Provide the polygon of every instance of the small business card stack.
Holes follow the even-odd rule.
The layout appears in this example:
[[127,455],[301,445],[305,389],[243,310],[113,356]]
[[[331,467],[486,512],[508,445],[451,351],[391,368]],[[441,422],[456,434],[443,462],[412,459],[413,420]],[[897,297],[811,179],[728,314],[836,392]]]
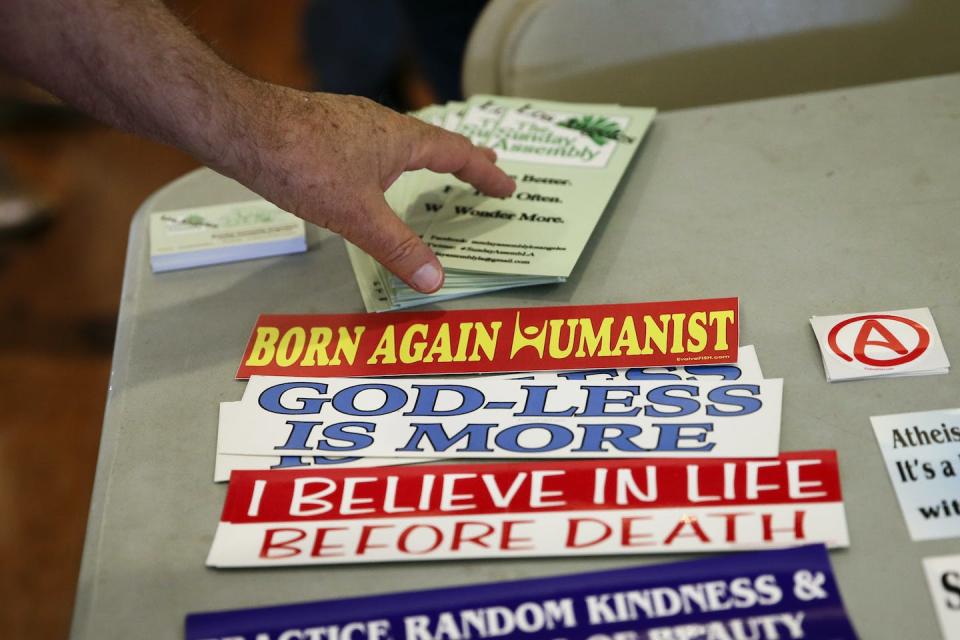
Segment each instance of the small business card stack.
[[237,261],[303,252],[307,249],[304,221],[262,199],[249,201],[155,212],[150,215],[150,259],[153,272],[163,272]]
[[498,165],[517,181],[517,191],[504,200],[487,197],[452,176],[424,170],[403,174],[386,193],[387,202],[438,256],[447,277],[441,291],[425,295],[410,288],[359,249],[347,243],[351,262],[368,312],[394,310],[513,287],[562,282],[571,274],[583,249],[656,113],[654,109],[602,104],[578,104],[476,95],[467,102],[430,107],[413,114],[425,121],[465,135],[476,144],[491,147],[498,153]]

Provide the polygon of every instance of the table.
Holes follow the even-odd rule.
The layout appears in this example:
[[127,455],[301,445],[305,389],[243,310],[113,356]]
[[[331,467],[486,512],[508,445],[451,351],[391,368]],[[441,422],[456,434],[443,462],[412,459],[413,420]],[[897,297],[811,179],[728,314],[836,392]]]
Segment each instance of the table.
[[[960,74],[874,86],[666,113],[659,116],[568,284],[511,291],[444,304],[448,308],[598,303],[740,296],[743,344],[755,344],[766,377],[785,377],[782,450],[838,448],[852,544],[831,554],[847,606],[863,638],[939,638],[921,564],[922,557],[960,552],[960,539],[911,543],[868,419],[874,415],[960,406],[960,374],[831,384],[825,380],[809,316],[930,306],[955,366],[960,360]],[[341,239],[311,228],[307,254],[156,275],[148,267],[147,213],[153,210],[225,202],[250,196],[242,186],[202,169],[165,187],[144,203],[132,222],[111,380],[71,638],[179,638],[188,612],[503,580],[666,561],[664,556],[415,563],[257,570],[211,570],[204,565],[227,487],[212,483],[218,402],[240,399],[244,384],[232,378],[258,313],[331,313],[363,310]]]

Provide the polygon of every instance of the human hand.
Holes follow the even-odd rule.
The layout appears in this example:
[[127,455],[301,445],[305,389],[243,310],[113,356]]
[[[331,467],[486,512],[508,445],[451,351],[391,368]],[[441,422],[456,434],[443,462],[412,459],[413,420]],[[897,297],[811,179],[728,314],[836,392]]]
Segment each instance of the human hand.
[[451,173],[492,197],[506,197],[514,191],[516,183],[495,165],[496,156],[492,149],[477,147],[465,137],[397,113],[364,98],[305,92],[264,83],[256,83],[242,129],[233,133],[236,142],[220,162],[227,173],[278,206],[316,224],[336,232],[371,255],[415,290],[428,293],[439,289],[443,282],[442,268],[436,256],[411,229],[396,216],[384,199],[384,192],[405,171],[426,168],[434,172]]

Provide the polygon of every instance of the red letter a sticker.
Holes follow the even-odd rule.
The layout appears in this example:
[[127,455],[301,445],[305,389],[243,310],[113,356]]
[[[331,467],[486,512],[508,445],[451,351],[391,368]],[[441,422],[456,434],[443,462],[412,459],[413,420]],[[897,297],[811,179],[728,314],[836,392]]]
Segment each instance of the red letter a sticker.
[[[876,319],[867,319],[862,324],[855,341],[854,348],[855,357],[863,363],[871,359],[866,354],[866,347],[872,345],[886,348],[901,356],[905,355],[910,351],[893,334],[889,329]],[[880,336],[883,340],[870,339],[874,331]]]

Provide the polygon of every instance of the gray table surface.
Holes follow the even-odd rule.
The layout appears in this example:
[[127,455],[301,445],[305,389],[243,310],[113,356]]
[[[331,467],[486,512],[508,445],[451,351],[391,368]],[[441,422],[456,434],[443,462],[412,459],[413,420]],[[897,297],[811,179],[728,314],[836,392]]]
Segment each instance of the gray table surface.
[[[598,303],[740,296],[742,344],[755,344],[766,377],[785,377],[782,450],[838,449],[852,544],[831,555],[852,620],[865,639],[937,638],[939,632],[921,568],[922,557],[960,552],[960,539],[911,543],[870,425],[868,416],[960,406],[960,374],[829,384],[807,318],[814,315],[930,306],[954,365],[960,363],[960,74],[860,88],[660,114],[568,283],[471,298],[443,305],[448,308]],[[240,186],[204,169],[183,177],[151,197],[136,215],[131,229],[113,367],[72,630],[72,638],[181,638],[185,613],[546,575],[666,561],[664,556],[449,562],[223,571],[204,567],[227,486],[212,483],[218,403],[240,399],[244,384],[232,378],[257,314],[356,312],[363,306],[340,238],[311,228],[307,254],[156,275],[149,270],[147,211],[224,202],[250,195]]]

